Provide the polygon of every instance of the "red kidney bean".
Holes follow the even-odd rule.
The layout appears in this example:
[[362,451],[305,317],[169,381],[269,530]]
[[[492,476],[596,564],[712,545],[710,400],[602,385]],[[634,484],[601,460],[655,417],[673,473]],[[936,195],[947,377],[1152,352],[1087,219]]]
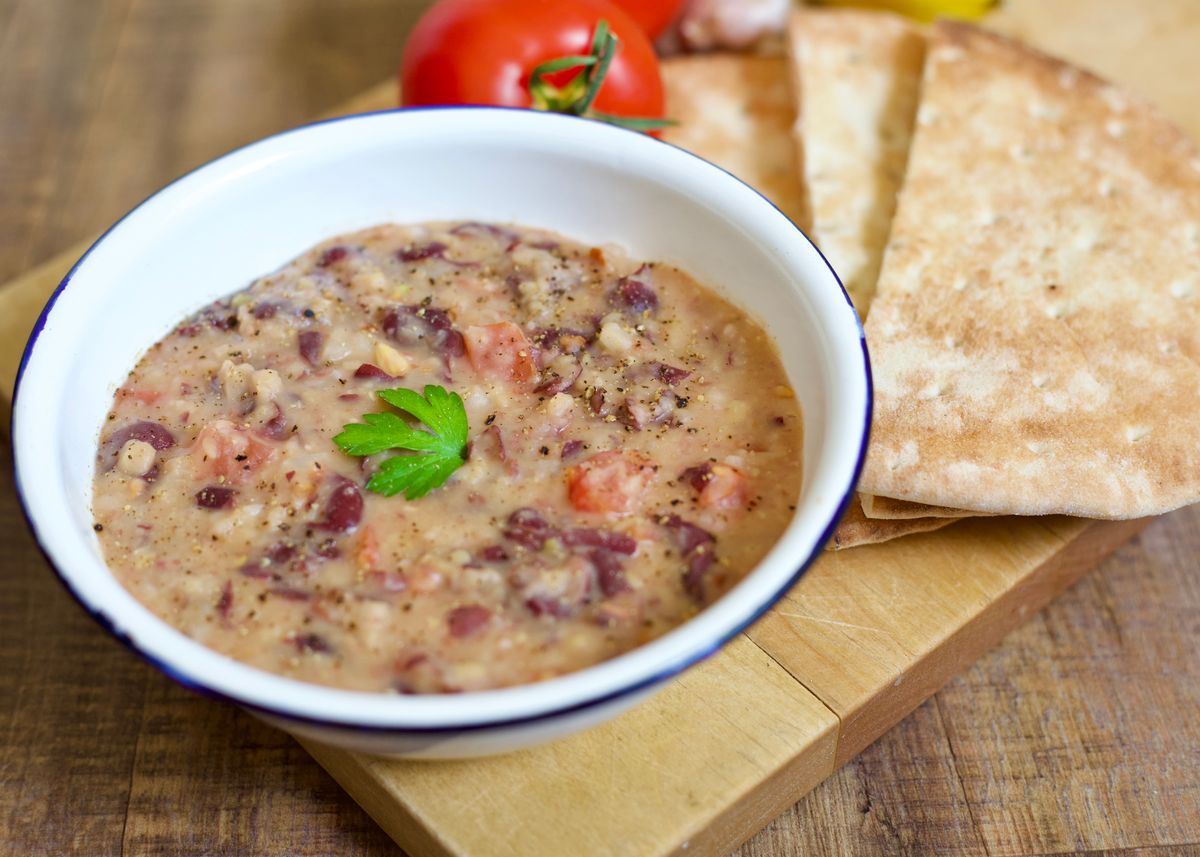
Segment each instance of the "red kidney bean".
[[449,248],[443,242],[431,242],[423,245],[411,245],[395,252],[396,257],[403,262],[411,262],[424,260],[430,258],[444,258],[443,254]]
[[287,421],[281,406],[277,403],[272,403],[275,409],[275,413],[270,419],[263,423],[259,430],[259,434],[273,440],[282,440],[286,438],[290,432]]
[[396,380],[395,376],[389,374],[379,367],[370,363],[363,363],[358,367],[354,373],[354,378],[372,378],[390,381]]
[[671,515],[659,520],[661,524],[671,530],[676,545],[685,556],[700,546],[715,543],[715,538],[712,534],[698,526],[684,520],[677,515]]
[[571,547],[582,546],[586,547],[599,548],[619,554],[632,555],[636,551],[637,541],[627,534],[592,528],[575,528],[564,531],[561,537],[564,544]]
[[513,512],[509,518],[503,534],[508,539],[531,550],[540,550],[544,545],[547,539],[559,534],[540,513],[530,508],[522,508]]
[[479,605],[467,605],[452,609],[447,615],[447,621],[451,636],[457,638],[465,638],[473,635],[480,631],[487,623],[491,616],[491,610]]
[[643,282],[629,277],[619,279],[614,295],[615,302],[623,307],[636,313],[653,312],[658,308],[658,298],[655,292]]
[[484,548],[480,551],[480,558],[486,562],[497,563],[504,562],[509,559],[509,555],[502,545],[491,545]]
[[460,333],[454,329],[448,311],[434,306],[406,305],[388,310],[383,316],[382,327],[387,337],[401,344],[413,344],[424,341],[433,351],[441,356],[448,376],[452,369],[452,358],[461,357],[465,354],[465,343]]
[[232,505],[237,492],[231,488],[223,486],[205,486],[195,496],[195,502],[199,507],[211,510],[223,509]]
[[131,440],[138,440],[148,443],[156,450],[160,451],[173,447],[176,442],[174,435],[165,427],[157,423],[149,421],[140,421],[121,428],[113,433],[105,443],[106,454],[111,460],[108,467],[115,465],[117,455],[125,444]]
[[335,246],[325,250],[317,261],[317,267],[326,268],[342,260],[347,256],[349,252],[348,248],[341,246]]
[[299,332],[298,339],[298,350],[300,355],[309,365],[318,366],[325,336],[319,331],[307,330]]
[[689,485],[697,492],[702,491],[707,483],[711,480],[713,467],[712,462],[705,462],[703,463],[686,469],[678,476],[679,480]]
[[335,484],[323,507],[323,519],[314,525],[319,529],[337,532],[347,532],[355,529],[362,519],[364,502],[358,486],[348,479],[338,476],[335,480]]
[[686,592],[697,602],[703,602],[705,598],[705,581],[707,572],[716,560],[716,556],[711,544],[703,544],[694,549],[687,557],[687,569],[683,576],[683,585]]
[[710,533],[676,515],[671,515],[659,520],[661,524],[671,530],[674,541],[683,555],[686,562],[686,567],[682,580],[685,591],[697,602],[703,602],[705,597],[704,586],[706,574],[716,560],[715,547],[715,537]]
[[691,371],[671,366],[660,362],[656,362],[652,364],[655,373],[655,377],[660,381],[670,386],[674,386],[691,376]]
[[598,587],[605,597],[611,597],[631,589],[625,577],[623,565],[619,557],[610,551],[596,548],[588,553],[588,558],[596,570]]

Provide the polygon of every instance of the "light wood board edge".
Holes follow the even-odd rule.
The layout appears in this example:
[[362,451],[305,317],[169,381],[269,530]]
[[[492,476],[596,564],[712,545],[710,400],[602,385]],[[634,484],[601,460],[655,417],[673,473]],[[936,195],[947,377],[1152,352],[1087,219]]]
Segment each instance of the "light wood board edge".
[[721,855],[729,852],[833,771],[838,718],[743,635],[717,655],[680,676],[658,694],[610,722],[543,747],[495,758],[456,762],[391,761],[302,743],[402,846],[414,853],[468,857],[554,857],[567,853],[584,857],[613,857],[629,853],[659,857],[685,850],[688,855]]

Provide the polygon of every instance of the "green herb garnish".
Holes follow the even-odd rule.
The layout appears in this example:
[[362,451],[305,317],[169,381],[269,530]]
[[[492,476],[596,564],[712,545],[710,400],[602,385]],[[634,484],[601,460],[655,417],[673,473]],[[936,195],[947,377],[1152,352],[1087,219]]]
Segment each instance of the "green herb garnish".
[[392,412],[365,414],[362,423],[347,424],[333,440],[343,452],[353,456],[369,456],[391,449],[407,450],[415,454],[394,456],[384,461],[366,485],[369,491],[389,496],[403,492],[408,500],[415,500],[444,484],[453,472],[465,463],[469,426],[461,396],[436,385],[426,385],[423,395],[414,390],[400,388],[377,391],[378,398],[425,425],[429,430],[413,427],[401,416]]

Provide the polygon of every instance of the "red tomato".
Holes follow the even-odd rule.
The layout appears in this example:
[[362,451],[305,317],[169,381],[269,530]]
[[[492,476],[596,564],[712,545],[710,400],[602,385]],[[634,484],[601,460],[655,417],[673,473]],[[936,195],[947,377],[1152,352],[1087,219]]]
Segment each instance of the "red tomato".
[[259,440],[247,430],[237,428],[230,420],[218,419],[204,426],[194,442],[189,454],[197,470],[203,473],[224,478],[227,482],[239,483],[246,479],[272,455],[274,447]]
[[684,4],[684,0],[613,0],[614,3],[626,11],[642,28],[651,39],[655,39],[672,23],[677,19]]
[[483,326],[468,326],[463,332],[466,354],[473,367],[482,374],[497,380],[512,382],[518,388],[530,387],[538,377],[534,348],[517,325],[511,322],[500,322]]
[[637,510],[643,494],[648,490],[656,476],[656,469],[648,458],[640,452],[612,450],[599,453],[567,470],[566,475],[569,502],[579,511],[607,513],[628,514]]
[[722,464],[713,464],[710,470],[703,478],[703,485],[700,491],[700,504],[706,508],[735,509],[744,507],[749,499],[749,489],[748,480],[742,472],[730,466]]
[[[656,56],[649,40],[632,18],[608,0],[440,0],[419,20],[405,47],[400,74],[403,105],[477,104],[530,107],[529,77],[537,65],[566,56],[589,54],[597,22],[605,20],[621,42],[592,107],[595,112],[625,117],[662,118],[663,92]],[[551,81],[560,86],[576,74],[574,70],[553,75]]]

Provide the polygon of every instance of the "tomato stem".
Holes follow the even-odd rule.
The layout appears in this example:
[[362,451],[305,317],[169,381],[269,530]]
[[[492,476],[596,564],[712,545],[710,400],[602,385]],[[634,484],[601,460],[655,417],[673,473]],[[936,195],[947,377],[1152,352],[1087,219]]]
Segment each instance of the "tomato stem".
[[[596,99],[620,44],[605,19],[600,19],[597,24],[592,37],[589,54],[564,56],[540,64],[531,71],[528,85],[533,108],[596,119],[637,131],[654,131],[673,125],[673,121],[662,119],[618,116],[593,110],[592,106]],[[574,68],[581,70],[560,87],[552,83],[545,77]]]

